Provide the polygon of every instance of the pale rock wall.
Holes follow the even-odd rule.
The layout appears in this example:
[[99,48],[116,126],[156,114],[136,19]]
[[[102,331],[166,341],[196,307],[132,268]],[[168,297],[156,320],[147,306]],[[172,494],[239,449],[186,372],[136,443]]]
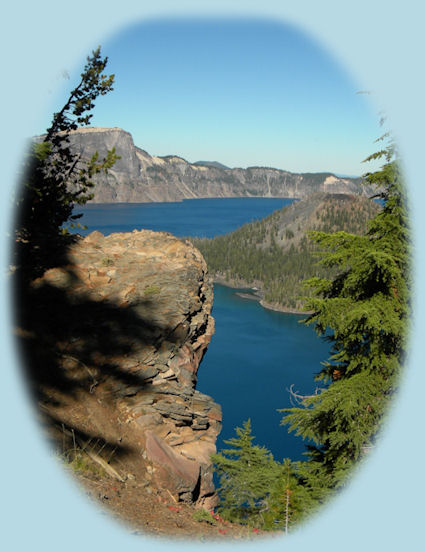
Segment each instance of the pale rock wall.
[[94,202],[146,202],[179,201],[186,199],[218,197],[277,197],[304,198],[316,192],[345,193],[364,195],[371,195],[370,187],[360,185],[360,179],[350,178],[340,178],[330,173],[291,173],[287,171],[267,167],[235,168],[234,169],[192,164],[177,156],[156,157],[135,146],[130,134],[119,128],[110,129],[91,127],[73,131],[70,136],[72,147],[86,158],[90,158],[97,150],[102,159],[113,146],[121,158],[107,174],[102,173],[95,176]]

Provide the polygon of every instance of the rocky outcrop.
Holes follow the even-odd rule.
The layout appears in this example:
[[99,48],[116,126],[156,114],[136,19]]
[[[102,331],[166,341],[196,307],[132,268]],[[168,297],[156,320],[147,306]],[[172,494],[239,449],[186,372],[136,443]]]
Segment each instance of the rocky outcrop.
[[145,151],[135,146],[130,134],[119,128],[95,128],[88,127],[71,132],[71,143],[74,150],[82,154],[83,158],[89,158],[97,151],[102,159],[110,148],[115,147],[117,155],[121,157],[107,174],[102,173],[95,176],[94,202],[146,202],[179,201],[185,199],[217,197],[271,197],[304,198],[316,192],[345,193],[371,195],[369,188],[361,185],[359,179],[338,177],[330,173],[292,173],[282,170],[264,167],[237,168],[231,169],[214,162],[201,162],[192,164],[180,157],[173,155],[162,157],[151,156]]
[[[59,292],[67,296],[67,305],[78,306],[75,322],[70,306],[63,322],[55,321],[51,312],[46,312],[47,326],[53,333],[59,324],[67,325],[68,337],[55,340],[55,358],[61,359],[55,370],[61,370],[67,381],[78,382],[78,388],[62,385],[53,392],[51,383],[44,385],[45,397],[43,407],[53,419],[65,422],[66,427],[72,427],[132,451],[133,473],[141,469],[149,484],[156,489],[171,494],[175,499],[209,507],[214,506],[216,498],[212,477],[211,454],[216,452],[216,439],[221,427],[221,408],[212,398],[196,390],[197,370],[214,332],[214,321],[211,315],[213,291],[203,256],[188,242],[183,242],[168,234],[144,230],[127,234],[113,234],[106,237],[95,231],[72,246],[68,255],[68,264],[49,270],[32,284],[33,293],[45,293],[45,305],[40,311],[53,311],[51,296],[59,304]],[[37,323],[42,335],[46,334],[40,314]],[[123,466],[118,463],[114,469],[121,471]],[[73,324],[78,328],[78,334],[72,331]]]

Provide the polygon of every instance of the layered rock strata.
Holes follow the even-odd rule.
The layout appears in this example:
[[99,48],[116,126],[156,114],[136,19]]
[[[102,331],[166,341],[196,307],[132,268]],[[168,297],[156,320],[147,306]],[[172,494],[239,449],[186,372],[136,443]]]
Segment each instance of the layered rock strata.
[[[71,247],[68,265],[51,269],[33,283],[33,290],[54,289],[66,293],[69,303],[81,306],[82,317],[93,313],[93,321],[80,319],[79,336],[71,338],[72,354],[67,353],[70,343],[58,344],[62,358],[60,369],[67,370],[67,377],[77,377],[82,365],[90,376],[83,393],[79,391],[80,404],[96,403],[96,409],[87,406],[84,415],[84,432],[104,433],[103,419],[108,418],[109,432],[117,442],[124,443],[131,450],[136,450],[151,485],[172,495],[176,501],[186,501],[211,508],[216,500],[212,476],[211,454],[216,452],[216,439],[221,427],[221,408],[212,398],[196,390],[197,370],[214,332],[214,321],[211,315],[213,291],[203,256],[188,242],[183,242],[169,234],[144,231],[105,236],[95,231]],[[48,402],[48,410],[56,418],[62,413]],[[62,392],[61,401],[70,405],[70,392],[64,400]],[[99,339],[91,346],[90,339],[98,335]],[[68,417],[67,426],[76,422]],[[105,405],[98,413],[99,405]]]
[[108,172],[96,175],[93,202],[147,202],[180,201],[184,199],[232,197],[271,197],[304,198],[318,192],[359,194],[371,196],[373,191],[370,187],[362,185],[359,178],[341,178],[329,172],[319,173],[295,173],[270,167],[228,168],[216,163],[191,163],[176,155],[170,155],[162,157],[154,156],[140,148],[135,146],[131,134],[119,128],[106,128],[86,127],[72,132],[70,136],[71,145],[74,151],[79,153],[83,159],[89,159],[97,151],[101,159],[105,156],[108,149],[115,148],[117,154],[121,157]]

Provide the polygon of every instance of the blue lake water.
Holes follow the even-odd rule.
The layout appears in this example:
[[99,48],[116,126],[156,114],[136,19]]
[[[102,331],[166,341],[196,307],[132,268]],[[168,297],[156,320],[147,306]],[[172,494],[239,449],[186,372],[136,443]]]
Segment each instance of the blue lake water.
[[158,231],[166,231],[178,236],[212,237],[230,232],[248,222],[265,217],[274,211],[292,203],[295,199],[275,198],[240,198],[216,199],[205,199],[185,200],[181,202],[158,203],[91,204],[76,208],[77,213],[83,213],[83,217],[78,222],[82,225],[88,225],[88,230],[78,230],[83,236],[95,229],[106,235],[116,232],[130,232],[135,229],[139,230],[143,228]]
[[313,329],[299,322],[306,316],[275,312],[263,308],[259,303],[236,295],[235,290],[216,284],[214,288],[214,302],[213,313],[216,323],[216,331],[198,372],[198,389],[213,397],[223,408],[223,428],[218,440],[218,449],[226,448],[223,441],[235,435],[234,429],[250,417],[253,435],[257,437],[255,443],[269,448],[277,460],[287,457],[300,461],[306,448],[301,438],[296,437],[280,424],[283,415],[276,410],[292,406],[288,390],[292,383],[295,390],[303,394],[311,394],[315,387],[313,377],[320,369],[320,362],[327,359],[329,346],[316,336]]
[[[263,308],[255,301],[240,297],[232,289],[216,284],[214,288],[214,301],[213,314],[216,325],[216,332],[199,369],[197,388],[215,399],[223,408],[223,428],[217,443],[218,450],[227,446],[222,442],[235,435],[234,428],[250,418],[256,443],[269,449],[277,460],[288,457],[294,460],[301,460],[306,447],[301,439],[288,432],[286,426],[279,426],[282,415],[277,409],[291,406],[288,389],[291,384],[302,394],[310,394],[315,388],[313,377],[320,369],[320,363],[328,358],[329,346],[317,337],[313,329],[300,323],[304,316],[270,311]],[[190,200],[176,203],[125,204],[95,204],[82,207],[78,211],[85,213],[81,221],[89,227],[84,234],[96,229],[106,234],[144,228],[160,231],[167,231],[179,236],[213,236],[231,231],[245,223],[263,217],[293,201],[289,199],[246,198]]]

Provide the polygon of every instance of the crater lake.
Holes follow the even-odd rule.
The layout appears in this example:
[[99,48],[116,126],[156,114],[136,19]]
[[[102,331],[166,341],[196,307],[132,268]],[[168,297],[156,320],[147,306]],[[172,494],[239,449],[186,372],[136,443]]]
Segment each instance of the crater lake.
[[[286,457],[296,460],[304,459],[305,443],[280,424],[283,415],[276,410],[292,406],[288,389],[293,384],[295,390],[302,394],[311,394],[315,388],[314,377],[329,354],[329,345],[316,336],[313,328],[300,323],[306,316],[265,310],[258,302],[237,295],[238,290],[215,284],[213,314],[215,321],[215,333],[198,371],[197,389],[215,399],[223,408],[223,427],[217,442],[217,451],[227,447],[223,442],[235,435],[235,428],[250,418],[256,444],[264,446],[272,452],[275,459],[280,461]],[[96,229],[106,235],[116,232],[129,232],[143,228],[169,232],[177,236],[212,237],[230,232],[244,224],[264,217],[296,200],[277,198],[221,198],[188,200],[170,203],[90,204],[77,208],[76,212],[83,213],[80,223],[88,228],[75,230],[84,236]]]

